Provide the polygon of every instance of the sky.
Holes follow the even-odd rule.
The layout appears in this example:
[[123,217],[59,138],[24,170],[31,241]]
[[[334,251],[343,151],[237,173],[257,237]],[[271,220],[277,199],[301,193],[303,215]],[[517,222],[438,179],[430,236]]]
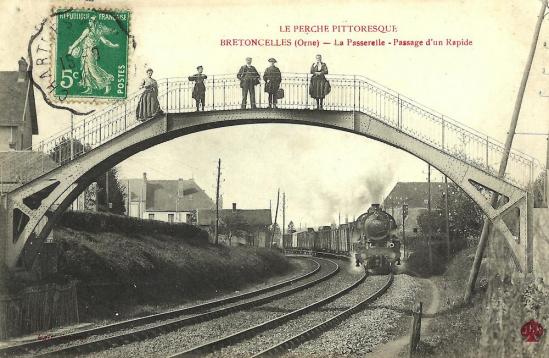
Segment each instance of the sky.
[[[128,8],[132,11],[131,30],[137,45],[130,56],[129,93],[134,91],[146,68],[153,67],[156,79],[191,75],[198,64],[203,65],[206,74],[235,74],[247,56],[251,56],[257,68],[263,71],[269,57],[275,57],[282,72],[307,72],[317,53],[321,53],[332,74],[353,74],[365,76],[503,142],[507,132],[539,9],[539,1],[460,0],[344,1],[227,1],[74,1],[68,2],[0,0],[4,19],[0,23],[0,70],[15,70],[19,58],[25,55],[29,38],[34,28],[54,5],[113,7]],[[225,208],[235,201],[240,208],[267,208],[270,200],[275,204],[277,187],[287,194],[287,219],[310,226],[336,222],[340,212],[342,218],[357,216],[373,202],[379,202],[397,181],[426,181],[427,165],[404,152],[365,138],[328,129],[277,124],[264,124],[215,129],[178,138],[135,155],[118,166],[121,178],[138,178],[146,171],[149,179],[193,178],[214,198],[217,158],[222,160],[222,191]],[[464,47],[319,47],[222,47],[221,38],[264,38],[319,39],[325,41],[352,38],[357,40],[467,39],[473,40],[473,45]],[[549,29],[545,20],[526,92],[517,132],[549,132],[549,98],[541,97],[539,92],[549,95],[549,77],[542,74],[544,66],[549,71],[549,49],[542,44],[549,39]],[[332,34],[280,33],[280,25],[338,25],[342,24],[395,25],[399,31],[386,34]],[[46,137],[70,125],[69,113],[48,107],[37,95],[38,116],[40,133],[34,140]],[[518,135],[513,147],[545,161],[545,137]],[[433,178],[440,181],[441,175],[436,173]]]

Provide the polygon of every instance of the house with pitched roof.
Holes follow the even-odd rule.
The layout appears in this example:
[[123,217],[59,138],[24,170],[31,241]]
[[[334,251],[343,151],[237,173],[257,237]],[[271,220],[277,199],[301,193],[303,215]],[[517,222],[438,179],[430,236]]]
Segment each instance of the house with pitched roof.
[[[268,247],[270,242],[270,227],[272,223],[271,209],[237,209],[236,203],[233,203],[231,209],[219,209],[220,241],[229,245],[243,245],[264,247]],[[197,210],[197,225],[209,232],[213,238],[214,233],[216,214],[215,208],[210,210]]]
[[56,166],[55,162],[47,155],[41,152],[33,152],[28,149],[32,146],[32,136],[38,134],[38,127],[34,93],[26,60],[21,58],[18,63],[19,67],[18,71],[0,71],[0,80],[3,85],[0,89],[0,104],[1,108],[0,115],[0,194],[6,193],[31,180]]
[[[397,182],[393,188],[383,201],[383,208],[394,217],[397,224],[402,230],[402,208],[403,204],[408,204],[408,215],[404,221],[405,233],[407,238],[417,237],[419,232],[418,218],[420,214],[428,210],[429,183],[425,182]],[[445,189],[445,184],[441,182],[431,182],[431,204],[433,209],[435,201],[443,196]]]
[[141,179],[122,179],[121,182],[126,188],[127,192],[126,199],[126,211],[127,215],[144,219],[158,220],[175,223],[182,222],[192,224],[196,224],[196,212],[199,210],[209,210],[215,208],[215,203],[195,181],[194,179],[162,180],[148,180],[145,172]]
[[2,85],[0,88],[0,102],[2,110],[0,112],[0,152],[14,150],[19,151],[29,149],[32,145],[32,135],[38,134],[38,127],[33,86],[28,69],[28,65],[25,59],[21,58],[18,63],[19,67],[18,71],[0,71],[0,81]]

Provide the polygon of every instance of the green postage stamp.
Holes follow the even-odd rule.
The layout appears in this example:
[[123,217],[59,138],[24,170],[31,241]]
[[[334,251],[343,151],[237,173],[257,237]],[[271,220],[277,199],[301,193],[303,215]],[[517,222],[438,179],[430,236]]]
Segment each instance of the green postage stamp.
[[128,48],[130,11],[119,10],[105,11],[90,9],[58,9],[56,13],[57,22],[56,35],[55,88],[55,95],[62,98],[93,98],[122,99],[127,97]]

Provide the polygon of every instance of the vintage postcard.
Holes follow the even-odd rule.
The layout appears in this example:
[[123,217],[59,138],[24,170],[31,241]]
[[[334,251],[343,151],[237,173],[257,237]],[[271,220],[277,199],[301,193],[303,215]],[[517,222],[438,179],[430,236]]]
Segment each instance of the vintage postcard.
[[258,1],[245,0],[0,0],[0,199],[0,356],[182,357],[187,356],[252,357],[549,357],[549,180],[549,9],[547,0],[352,0]]

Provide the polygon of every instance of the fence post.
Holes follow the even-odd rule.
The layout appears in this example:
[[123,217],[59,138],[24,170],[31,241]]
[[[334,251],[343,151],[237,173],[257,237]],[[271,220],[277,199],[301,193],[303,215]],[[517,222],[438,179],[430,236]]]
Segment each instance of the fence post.
[[422,309],[422,301],[416,303],[412,311],[413,316],[412,321],[410,336],[409,357],[412,357],[414,352],[417,350],[417,346],[420,340],[421,327]]
[[71,113],[70,116],[71,120],[70,135],[70,160],[73,160],[74,158],[74,122],[73,113]]
[[226,82],[224,79],[223,84],[223,110],[225,110],[226,102]]
[[212,78],[212,110],[215,110],[215,75],[213,75]]
[[125,100],[124,105],[124,128],[126,131],[127,127],[127,103]]
[[358,92],[358,110],[361,111],[362,111],[361,108],[361,84],[359,81]]
[[397,94],[397,122],[398,128],[402,129],[401,116],[400,111],[401,105],[400,98],[400,94]]
[[356,75],[353,75],[353,113],[356,109]]
[[305,108],[306,109],[308,109],[309,91],[309,83],[308,74],[306,74],[306,87],[305,85],[306,90],[305,97],[306,95]]
[[487,136],[486,139],[486,167],[488,171],[490,169],[489,162],[489,136]]
[[178,93],[178,112],[181,113],[181,82],[179,82]]
[[169,107],[169,81],[167,77],[166,82],[166,114],[168,113]]

